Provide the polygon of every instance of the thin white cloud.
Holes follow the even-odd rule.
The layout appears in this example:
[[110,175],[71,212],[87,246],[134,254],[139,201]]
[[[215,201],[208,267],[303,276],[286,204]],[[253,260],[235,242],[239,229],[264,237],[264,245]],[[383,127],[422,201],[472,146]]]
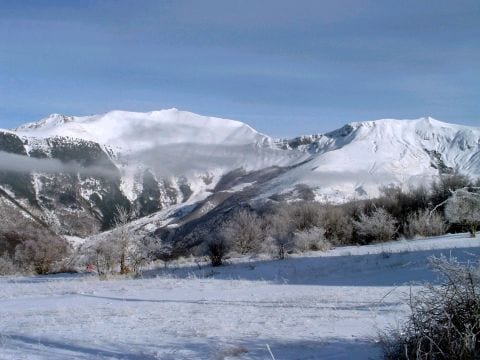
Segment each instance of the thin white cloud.
[[105,169],[104,167],[94,166],[84,167],[75,162],[64,163],[56,159],[40,159],[22,155],[4,152],[0,151],[0,171],[6,171],[22,173],[38,172],[41,173],[63,173],[74,174],[78,173],[89,176],[105,176],[109,177],[117,175],[119,174],[113,170]]

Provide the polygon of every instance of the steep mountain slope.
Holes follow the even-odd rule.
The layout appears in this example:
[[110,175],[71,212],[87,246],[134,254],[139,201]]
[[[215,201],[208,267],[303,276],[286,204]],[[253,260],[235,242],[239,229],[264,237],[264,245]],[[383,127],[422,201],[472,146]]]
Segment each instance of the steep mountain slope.
[[[174,222],[191,229],[191,221],[197,224],[208,218],[211,222],[234,206],[254,200],[303,198],[336,201],[377,195],[379,186],[393,183],[406,186],[430,181],[440,174],[458,170],[474,177],[480,176],[480,128],[448,124],[429,118],[413,120],[381,120],[352,123],[330,133],[301,137],[289,140],[274,140],[237,121],[206,117],[173,109],[143,113],[114,111],[101,115],[74,117],[55,114],[37,122],[23,125],[12,131],[0,129],[0,188],[8,195],[63,233],[84,236],[111,227],[116,206],[136,208],[140,217],[156,213],[157,227]],[[188,231],[183,228],[179,232],[186,236]],[[159,233],[154,225],[150,230]],[[155,219],[147,218],[142,224]]]

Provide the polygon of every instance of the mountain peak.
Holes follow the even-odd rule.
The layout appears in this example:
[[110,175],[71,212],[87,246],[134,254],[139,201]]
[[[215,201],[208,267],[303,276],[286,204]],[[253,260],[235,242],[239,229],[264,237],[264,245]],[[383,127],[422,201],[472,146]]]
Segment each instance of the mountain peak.
[[74,117],[66,115],[56,113],[52,113],[47,117],[35,122],[31,122],[26,124],[21,125],[13,130],[18,131],[22,131],[40,129],[55,127],[59,125],[74,121]]

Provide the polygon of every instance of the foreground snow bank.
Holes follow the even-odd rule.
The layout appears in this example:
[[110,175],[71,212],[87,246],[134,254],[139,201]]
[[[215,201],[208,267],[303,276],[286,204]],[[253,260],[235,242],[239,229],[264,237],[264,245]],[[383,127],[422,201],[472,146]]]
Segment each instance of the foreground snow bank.
[[428,256],[435,255],[455,256],[463,260],[474,261],[480,254],[480,242],[465,235],[452,235],[442,237],[359,247],[338,248],[323,254],[311,253],[282,261],[238,260],[218,269],[195,265],[174,269],[148,271],[143,279],[116,279],[108,282],[84,275],[63,275],[39,277],[0,278],[0,359],[269,359],[267,343],[276,359],[352,359],[377,358],[380,354],[375,340],[379,331],[403,321],[409,313],[405,301],[411,288],[416,289],[421,281],[436,281],[436,276],[428,267]]

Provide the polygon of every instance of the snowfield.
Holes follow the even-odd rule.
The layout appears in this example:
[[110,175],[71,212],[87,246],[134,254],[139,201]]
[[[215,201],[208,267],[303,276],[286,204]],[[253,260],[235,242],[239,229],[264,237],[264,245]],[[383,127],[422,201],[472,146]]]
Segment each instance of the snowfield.
[[374,359],[382,356],[376,340],[379,332],[403,322],[409,313],[406,303],[411,290],[415,291],[423,281],[437,281],[437,275],[429,269],[428,258],[433,255],[453,256],[465,261],[476,261],[480,253],[480,240],[468,238],[465,234],[358,247],[337,248],[325,253],[310,253],[285,260],[251,259],[231,259],[225,267],[214,268],[202,263],[188,262],[145,272],[143,279],[117,278],[104,282],[89,274],[18,277],[0,277],[0,359],[273,359],[335,359]]

